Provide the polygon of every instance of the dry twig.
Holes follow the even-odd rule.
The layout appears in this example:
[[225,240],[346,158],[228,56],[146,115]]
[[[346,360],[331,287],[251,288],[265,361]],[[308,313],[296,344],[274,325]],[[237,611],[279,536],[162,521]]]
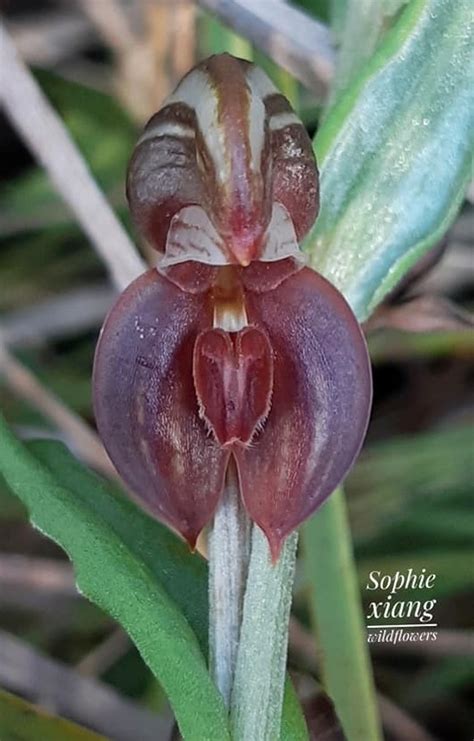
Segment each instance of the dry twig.
[[383,329],[390,329],[418,333],[470,330],[474,327],[474,316],[443,297],[432,295],[421,295],[406,300],[402,302],[382,304],[364,324],[364,331],[368,333]]
[[[7,114],[48,173],[59,192],[72,209],[81,225],[107,266],[116,286],[121,290],[144,270],[144,264],[91,175],[83,158],[60,119],[21,60],[4,26],[0,24],[0,67],[2,74],[0,98]],[[0,370],[10,388],[31,403],[56,424],[69,439],[80,457],[90,465],[108,476],[116,474],[97,437],[83,421],[63,405],[61,401],[39,383],[32,373],[11,355],[3,343],[0,347]]]
[[171,721],[160,718],[136,705],[99,681],[80,676],[76,671],[60,663],[45,657],[27,644],[4,631],[0,631],[0,685],[46,707],[50,710],[103,733],[117,741],[154,741],[168,738],[172,725]]
[[196,31],[196,9],[194,3],[190,0],[180,1],[174,8],[173,22],[174,38],[174,42],[171,50],[173,74],[173,77],[176,81],[182,78],[195,63]]
[[59,12],[37,15],[21,16],[21,20],[12,20],[9,24],[10,31],[19,52],[32,64],[38,64],[44,66],[52,66],[65,59],[71,57],[90,43],[90,26],[86,19],[73,12]]
[[[37,556],[28,556],[6,553],[0,553],[0,613],[7,619],[13,614],[17,620],[18,615],[34,620],[35,628],[42,636],[56,638],[58,634],[68,630],[76,618],[78,601],[82,599],[76,588],[72,566],[68,561]],[[103,622],[104,628],[109,628],[109,624],[104,616]]]
[[254,2],[254,0],[198,0],[200,5],[216,14],[220,19],[241,34],[309,88],[320,94],[326,91],[333,76],[335,57],[328,28],[298,9],[289,5],[281,0],[272,0],[272,2]]
[[58,191],[74,213],[85,232],[106,264],[117,287],[121,290],[144,270],[144,264],[90,173],[87,164],[72,140],[66,128],[19,57],[12,41],[4,26],[0,24],[0,69],[2,73],[0,99],[8,116],[27,144],[48,173]]
[[76,667],[81,674],[93,677],[98,677],[102,675],[122,657],[131,646],[131,642],[124,630],[118,627],[105,638],[102,642],[83,657]]
[[0,374],[4,379],[8,387],[22,398],[30,403],[56,425],[63,432],[80,459],[107,477],[118,477],[98,437],[83,420],[65,406],[58,398],[42,385],[30,371],[8,351],[4,344],[0,340]]
[[86,14],[100,33],[106,43],[115,51],[122,52],[128,47],[132,46],[136,43],[137,39],[131,28],[129,20],[121,4],[115,0],[84,0],[78,0]]
[[68,597],[77,597],[78,593],[75,587],[74,575],[70,564],[59,560],[46,558],[35,558],[14,554],[2,554],[0,558],[0,591],[13,587],[22,592],[31,590],[53,595],[57,594]]
[[66,337],[71,337],[86,331],[100,327],[104,317],[115,299],[115,293],[106,283],[95,286],[74,289],[59,295],[51,297],[34,305],[19,309],[3,317],[2,322],[2,334],[4,342],[10,347],[15,346],[31,346],[40,345],[50,340]]

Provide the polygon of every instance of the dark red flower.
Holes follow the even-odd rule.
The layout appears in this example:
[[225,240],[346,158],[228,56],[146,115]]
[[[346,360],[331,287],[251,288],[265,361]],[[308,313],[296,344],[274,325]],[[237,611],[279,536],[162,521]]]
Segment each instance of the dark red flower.
[[[228,267],[236,317],[244,310],[248,324],[231,332],[213,325],[224,301],[232,304],[232,296],[221,297],[220,269],[207,268],[208,280],[196,279],[193,292],[184,290],[154,269],[139,277],[121,296],[106,321],[97,350],[94,378],[96,416],[101,436],[116,467],[142,505],[157,518],[176,528],[193,546],[200,531],[211,520],[221,495],[230,455],[236,460],[241,492],[248,514],[266,533],[275,559],[285,537],[315,510],[344,478],[359,450],[366,431],[371,399],[371,375],[365,342],[357,322],[342,296],[321,276],[288,260],[285,277],[280,263],[253,264],[246,268]],[[203,268],[188,262],[185,266],[189,276]]]
[[310,140],[289,105],[258,68],[224,54],[206,61],[186,76],[160,112],[151,119],[131,161],[127,190],[132,212],[140,231],[162,255],[157,268],[150,270],[126,288],[106,320],[97,349],[94,373],[94,404],[99,431],[113,462],[143,508],[181,533],[193,547],[200,530],[212,519],[221,495],[230,458],[235,460],[243,502],[251,519],[265,531],[275,560],[285,538],[327,498],[347,473],[363,442],[371,404],[371,373],[365,342],[356,320],[341,294],[318,274],[307,268],[297,245],[311,225],[318,211],[318,177]]

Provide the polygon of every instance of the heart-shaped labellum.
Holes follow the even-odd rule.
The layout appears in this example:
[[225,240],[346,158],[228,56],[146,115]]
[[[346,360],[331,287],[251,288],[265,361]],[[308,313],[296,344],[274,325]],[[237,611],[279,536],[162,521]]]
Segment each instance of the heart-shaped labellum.
[[194,350],[193,375],[201,415],[219,443],[226,446],[235,443],[249,444],[257,430],[259,430],[268,414],[273,386],[273,363],[271,346],[265,333],[256,327],[247,327],[237,332],[227,332],[221,329],[211,329],[200,334],[196,341]]

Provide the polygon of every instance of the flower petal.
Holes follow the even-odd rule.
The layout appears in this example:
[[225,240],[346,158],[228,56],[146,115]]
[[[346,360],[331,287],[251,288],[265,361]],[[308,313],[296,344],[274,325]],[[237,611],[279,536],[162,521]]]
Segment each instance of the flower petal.
[[175,528],[193,545],[199,532],[212,516],[222,491],[229,453],[219,447],[207,433],[203,422],[199,417],[192,373],[193,349],[197,335],[212,324],[212,309],[207,294],[190,294],[182,291],[155,270],[150,270],[131,284],[121,296],[106,320],[96,352],[94,372],[94,407],[100,435],[114,464],[142,506],[159,519]]
[[194,355],[193,375],[201,413],[220,445],[228,445],[238,441],[247,445],[264,422],[269,410],[273,383],[273,370],[272,349],[267,337],[260,329],[253,327],[246,327],[240,331],[230,333],[220,329],[210,329],[200,334],[195,344]]
[[262,432],[249,447],[234,446],[242,494],[248,514],[266,533],[275,560],[286,536],[323,503],[348,472],[363,442],[369,418],[371,402],[371,371],[365,342],[357,321],[340,293],[314,271],[303,268],[280,284],[275,290],[262,293],[246,291],[246,306],[249,322],[264,329],[271,342],[274,358],[274,374],[272,406]]

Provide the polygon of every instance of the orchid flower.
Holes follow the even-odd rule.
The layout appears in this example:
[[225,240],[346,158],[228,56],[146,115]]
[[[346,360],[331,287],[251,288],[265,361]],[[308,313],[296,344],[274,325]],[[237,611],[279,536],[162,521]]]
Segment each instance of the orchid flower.
[[309,136],[287,102],[258,67],[224,54],[207,59],[189,72],[145,128],[130,164],[127,190],[131,211],[139,231],[159,253],[158,264],[132,283],[119,298],[105,322],[97,348],[94,372],[94,404],[99,431],[112,461],[142,507],[180,533],[192,546],[217,509],[231,461],[236,465],[240,494],[248,515],[266,534],[274,562],[287,535],[323,503],[346,475],[358,453],[365,435],[371,405],[371,374],[366,345],[358,323],[345,299],[328,281],[306,266],[299,244],[318,214],[318,174]]

